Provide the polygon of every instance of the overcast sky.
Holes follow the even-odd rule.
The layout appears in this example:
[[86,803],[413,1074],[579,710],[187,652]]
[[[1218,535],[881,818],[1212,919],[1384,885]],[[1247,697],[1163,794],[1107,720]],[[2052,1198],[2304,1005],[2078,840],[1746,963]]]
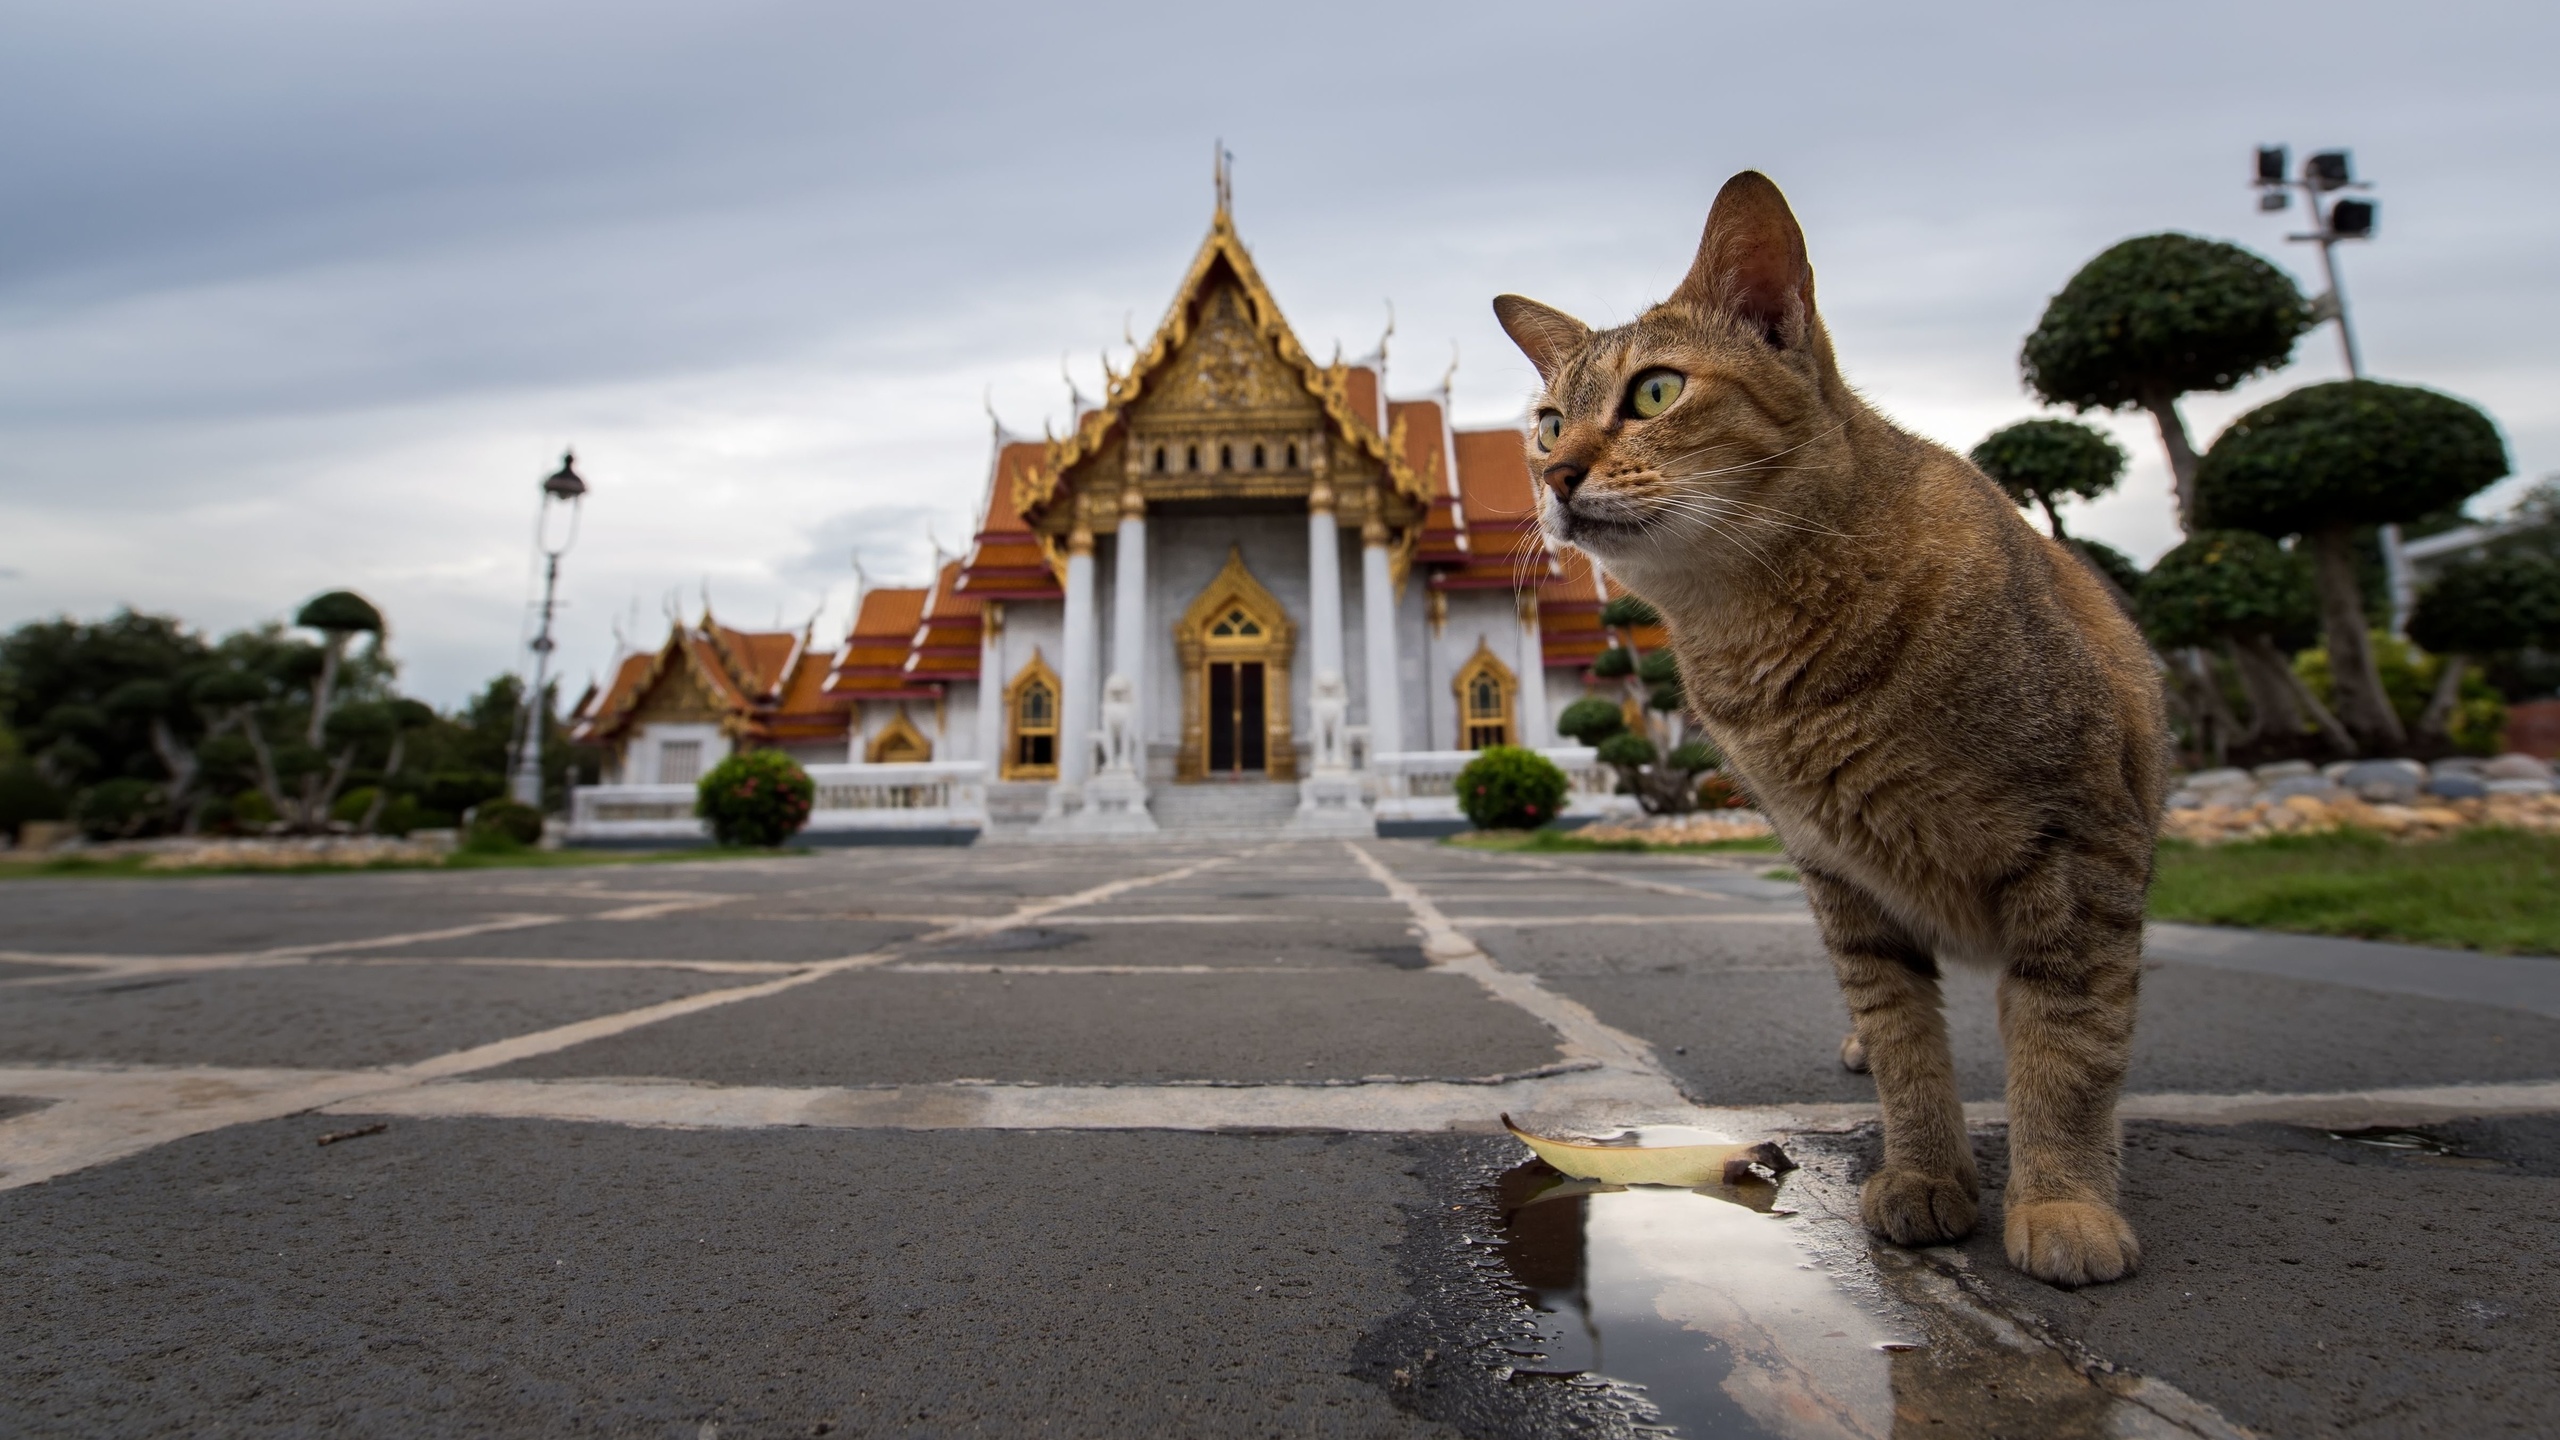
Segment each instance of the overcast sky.
[[[9,4],[0,9],[0,624],[135,605],[216,631],[288,614],[311,592],[350,585],[383,606],[410,689],[446,706],[520,659],[535,485],[571,444],[594,491],[565,571],[562,658],[573,690],[611,655],[615,622],[654,643],[675,599],[743,624],[842,623],[855,550],[877,580],[921,580],[931,532],[964,544],[985,479],[988,403],[1018,432],[1067,415],[1061,358],[1086,392],[1156,321],[1208,220],[1212,139],[1235,151],[1238,224],[1298,333],[1317,354],[1373,349],[1393,302],[1392,392],[1432,389],[1455,352],[1462,422],[1516,420],[1532,377],[1489,318],[1489,296],[1517,289],[1604,324],[1630,317],[1678,281],[1716,186],[1745,166],[1772,174],[1804,220],[1826,314],[1851,379],[1903,423],[1960,448],[2035,408],[2017,381],[2016,349],[2046,300],[2088,256],[2124,236],[2172,228],[2247,243],[2318,289],[2316,254],[2251,206],[2252,145],[2350,146],[2381,201],[2381,238],[2341,253],[2369,372],[2471,398],[2501,423],[2521,477],[2560,468],[2560,288],[2554,276],[2560,6],[2526,4],[965,6],[385,3]],[[2146,560],[2175,541],[2158,441],[2144,423],[2112,418],[2137,463],[2123,491],[2066,517]],[[2278,377],[2188,404],[2200,444],[2247,405],[2344,370],[2326,329]]]

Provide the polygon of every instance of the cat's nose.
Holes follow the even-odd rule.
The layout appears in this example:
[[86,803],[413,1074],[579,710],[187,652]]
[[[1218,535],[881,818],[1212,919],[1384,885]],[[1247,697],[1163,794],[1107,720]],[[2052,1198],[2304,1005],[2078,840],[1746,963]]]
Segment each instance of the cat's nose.
[[1570,462],[1560,462],[1547,467],[1543,473],[1543,481],[1560,502],[1569,501],[1586,477],[1587,469],[1582,465]]

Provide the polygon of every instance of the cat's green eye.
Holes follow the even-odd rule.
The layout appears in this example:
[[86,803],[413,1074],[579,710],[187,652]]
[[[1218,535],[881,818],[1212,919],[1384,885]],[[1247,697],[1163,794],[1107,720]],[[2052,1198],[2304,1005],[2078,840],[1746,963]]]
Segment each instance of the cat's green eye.
[[1640,374],[1635,380],[1628,397],[1628,412],[1636,418],[1648,419],[1659,415],[1679,397],[1684,388],[1684,377],[1670,369],[1653,369]]
[[1560,414],[1550,411],[1541,414],[1537,422],[1536,435],[1537,448],[1542,453],[1550,452],[1561,437],[1562,419]]

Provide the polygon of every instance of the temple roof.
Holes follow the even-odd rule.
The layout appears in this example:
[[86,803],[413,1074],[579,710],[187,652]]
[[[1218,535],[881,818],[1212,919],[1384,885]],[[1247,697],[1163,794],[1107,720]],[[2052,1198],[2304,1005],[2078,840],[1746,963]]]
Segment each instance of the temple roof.
[[[1055,507],[1073,494],[1078,473],[1110,458],[1128,439],[1134,408],[1161,392],[1212,406],[1229,406],[1238,418],[1253,422],[1303,410],[1341,447],[1333,479],[1338,491],[1356,475],[1372,470],[1407,503],[1401,515],[1429,502],[1427,480],[1409,468],[1379,428],[1379,377],[1372,369],[1314,362],[1292,331],[1241,241],[1224,198],[1164,317],[1124,374],[1110,374],[1103,404],[1079,413],[1069,434],[1049,442],[1037,463],[1013,471],[1011,503],[1053,557],[1070,518]],[[1219,347],[1194,354],[1194,334],[1214,337]],[[1116,522],[1116,509],[1107,509],[1097,529]],[[1229,293],[1241,296],[1241,309],[1219,298]]]
[[1014,496],[1025,472],[1040,465],[1046,447],[1040,442],[1009,441],[999,436],[992,459],[980,525],[955,586],[978,600],[1052,600],[1062,598],[1061,577],[1017,509]]
[[864,592],[844,647],[838,652],[824,688],[828,695],[855,699],[933,698],[939,692],[919,686],[908,677],[905,666],[929,591],[923,587],[881,587]]
[[956,560],[945,563],[921,608],[901,669],[913,681],[942,683],[979,678],[984,604],[976,595],[960,590],[963,563]]
[[1455,432],[1451,446],[1456,458],[1458,495],[1452,519],[1466,534],[1463,560],[1435,562],[1430,584],[1439,589],[1508,589],[1544,581],[1560,573],[1539,532],[1534,488],[1529,474],[1520,430],[1506,428]]
[[669,714],[719,724],[726,733],[762,740],[821,737],[844,730],[846,706],[823,695],[820,683],[831,657],[810,649],[807,631],[747,631],[721,624],[707,613],[698,624],[671,623],[667,640],[656,650],[622,656],[606,686],[591,689],[571,717],[573,737],[584,743],[614,743],[655,706],[663,705]]

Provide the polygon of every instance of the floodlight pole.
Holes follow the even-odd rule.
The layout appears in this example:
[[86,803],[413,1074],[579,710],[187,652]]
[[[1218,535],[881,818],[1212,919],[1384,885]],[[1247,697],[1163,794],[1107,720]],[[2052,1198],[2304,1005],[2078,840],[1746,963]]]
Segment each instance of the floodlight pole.
[[[543,799],[542,754],[548,660],[555,647],[552,631],[556,607],[556,583],[560,560],[574,542],[585,483],[573,470],[573,454],[565,452],[560,470],[544,480],[537,515],[536,548],[544,557],[544,582],[537,635],[530,643],[533,659],[531,686],[522,699],[521,730],[517,747],[517,762],[511,782],[511,799],[539,810]],[[555,504],[566,508],[568,517],[565,535],[555,547],[546,540],[547,525]]]
[[[2343,238],[2370,238],[2370,225],[2352,235],[2341,235],[2334,222],[2334,208],[2323,203],[2323,195],[2342,189],[2371,189],[2370,183],[2350,179],[2347,152],[2326,152],[2306,157],[2299,178],[2281,178],[2283,148],[2274,148],[2276,175],[2269,174],[2268,149],[2261,149],[2259,184],[2263,209],[2283,208],[2286,192],[2301,189],[2313,223],[2312,232],[2288,236],[2288,241],[2318,244],[2328,290],[2314,301],[2315,322],[2326,318],[2336,322],[2343,355],[2351,380],[2365,379],[2361,359],[2334,253],[2336,244]],[[2406,555],[2400,525],[2393,523],[2378,527],[2390,599],[2390,633],[2401,637],[2415,602],[2416,578]]]

